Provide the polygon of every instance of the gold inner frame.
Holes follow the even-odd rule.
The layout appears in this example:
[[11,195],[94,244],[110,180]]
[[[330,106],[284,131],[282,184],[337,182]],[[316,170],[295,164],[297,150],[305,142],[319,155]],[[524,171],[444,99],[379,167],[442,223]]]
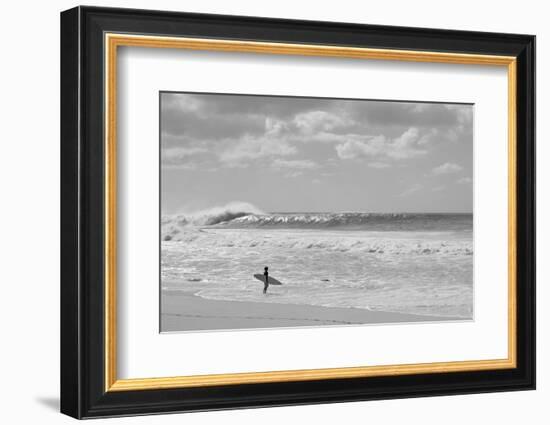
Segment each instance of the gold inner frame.
[[[105,51],[105,212],[105,352],[105,391],[119,391],[226,385],[381,376],[507,369],[516,367],[516,267],[517,238],[516,229],[516,90],[517,81],[515,56],[504,56],[367,48],[225,40],[152,36],[106,33],[104,41]],[[507,68],[508,76],[508,356],[504,359],[370,366],[239,373],[129,379],[118,379],[116,370],[117,358],[116,287],[117,266],[116,245],[116,195],[117,77],[117,49],[121,46],[240,52],[385,60],[503,66]]]

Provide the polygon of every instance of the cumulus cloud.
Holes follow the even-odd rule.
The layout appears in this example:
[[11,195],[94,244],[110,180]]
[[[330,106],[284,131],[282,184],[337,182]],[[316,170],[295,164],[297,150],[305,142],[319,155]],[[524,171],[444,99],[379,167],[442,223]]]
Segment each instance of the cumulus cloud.
[[[401,162],[430,154],[447,142],[471,140],[463,136],[471,130],[473,109],[471,105],[451,105],[424,103],[305,98],[187,93],[161,93],[161,127],[162,133],[163,165],[177,167],[188,167],[198,164],[214,167],[248,167],[256,163],[298,171],[308,169],[304,162],[276,162],[291,161],[293,156],[313,154],[311,158],[318,166],[330,164],[330,160],[364,160],[367,167],[380,169],[389,167],[396,161]],[[453,172],[443,169],[434,173]],[[315,147],[321,143],[326,147]]]
[[353,159],[363,157],[377,157],[395,159],[406,159],[427,154],[427,151],[419,146],[420,134],[419,130],[412,126],[398,137],[393,139],[387,139],[384,135],[372,136],[353,136],[343,143],[335,147],[337,154],[341,159]]
[[422,155],[426,153],[426,151],[418,148],[418,142],[420,138],[420,133],[417,127],[411,127],[400,136],[396,139],[390,144],[389,149],[387,155],[393,158],[399,159],[408,158],[415,156]]
[[306,134],[311,134],[319,132],[329,132],[338,128],[351,125],[353,123],[345,114],[337,114],[325,111],[315,110],[296,115],[293,121],[299,131]]
[[437,175],[442,175],[456,173],[462,170],[464,168],[463,167],[459,165],[454,163],[447,162],[443,164],[432,169],[432,174]]
[[[331,99],[253,95],[174,93],[163,92],[160,97],[161,165],[167,169],[177,169],[163,174],[163,183],[173,188],[187,179],[198,183],[188,186],[184,194],[164,193],[162,202],[170,208],[176,208],[183,198],[199,204],[207,199],[240,199],[244,192],[265,201],[268,209],[289,208],[297,204],[304,208],[396,210],[459,210],[471,208],[471,198],[473,143],[473,105],[456,105],[413,102]],[[303,196],[303,187],[310,187],[315,194],[322,189],[321,197]],[[243,187],[243,181],[255,181],[260,175],[263,183]],[[353,196],[342,196],[342,187]]]
[[362,136],[350,135],[348,140],[343,143],[338,145],[335,147],[337,154],[340,159],[354,159],[363,156],[368,157],[378,155],[382,150],[386,140],[384,136],[379,136],[375,137],[369,136]]

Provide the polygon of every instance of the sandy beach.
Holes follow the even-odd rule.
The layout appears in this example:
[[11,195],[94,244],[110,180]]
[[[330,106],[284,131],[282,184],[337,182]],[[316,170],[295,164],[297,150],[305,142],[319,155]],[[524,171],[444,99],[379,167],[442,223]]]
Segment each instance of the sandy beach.
[[342,308],[272,303],[209,300],[180,291],[164,291],[162,293],[162,300],[161,329],[165,332],[228,329],[242,329],[265,328],[319,326],[416,322],[451,320],[453,318],[396,313],[354,308]]

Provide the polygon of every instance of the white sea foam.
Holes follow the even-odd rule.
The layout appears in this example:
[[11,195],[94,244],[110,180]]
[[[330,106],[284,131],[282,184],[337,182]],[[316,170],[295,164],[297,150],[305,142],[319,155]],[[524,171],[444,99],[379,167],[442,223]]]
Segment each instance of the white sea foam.
[[376,254],[385,254],[404,255],[408,254],[429,255],[435,254],[446,255],[473,255],[472,242],[470,238],[453,238],[449,233],[438,233],[428,236],[424,233],[370,232],[329,232],[301,230],[259,231],[210,229],[182,227],[174,230],[169,229],[164,235],[164,240],[178,241],[188,244],[199,244],[203,249],[220,247],[240,249],[253,248],[265,248],[285,250],[320,250]]
[[[172,235],[171,241],[162,242],[162,279],[164,289],[190,291],[204,298],[240,301],[253,301],[378,309],[382,310],[469,318],[472,314],[473,281],[472,232],[435,231],[427,232],[412,231],[389,232],[330,230],[325,229],[231,228],[208,226],[177,225],[177,232],[165,233],[164,224],[174,226],[174,219],[163,224],[163,236]],[[263,296],[261,284],[251,276],[261,271],[266,264],[270,269],[270,273],[285,284],[280,287],[269,287],[268,296]]]
[[214,225],[225,222],[248,215],[255,214],[260,215],[265,214],[261,209],[247,202],[234,201],[222,206],[218,206],[197,211],[184,212],[180,214],[162,217],[162,222],[163,226],[168,225],[179,227],[191,225],[196,226]]

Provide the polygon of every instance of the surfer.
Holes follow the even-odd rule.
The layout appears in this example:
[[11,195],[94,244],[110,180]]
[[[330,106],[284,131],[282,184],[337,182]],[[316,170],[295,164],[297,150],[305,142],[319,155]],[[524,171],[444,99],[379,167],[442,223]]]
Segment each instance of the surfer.
[[264,286],[263,293],[266,294],[269,284],[269,279],[268,266],[264,267],[264,273],[263,273],[265,280]]
[[269,275],[268,268],[267,266],[266,266],[263,273],[258,273],[253,275],[253,277],[264,284],[264,286],[263,293],[266,294],[267,292],[268,287],[274,285],[283,285],[281,284],[283,283]]

